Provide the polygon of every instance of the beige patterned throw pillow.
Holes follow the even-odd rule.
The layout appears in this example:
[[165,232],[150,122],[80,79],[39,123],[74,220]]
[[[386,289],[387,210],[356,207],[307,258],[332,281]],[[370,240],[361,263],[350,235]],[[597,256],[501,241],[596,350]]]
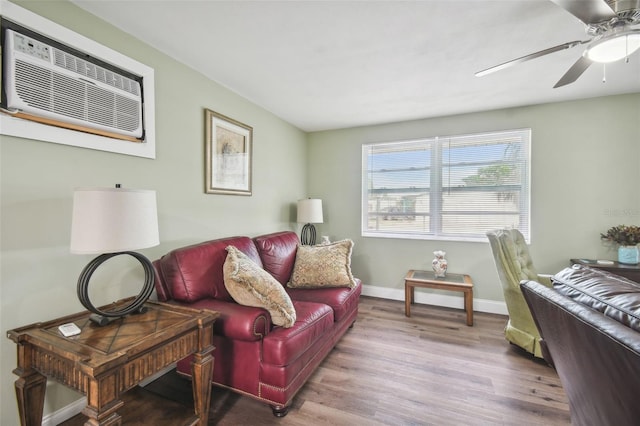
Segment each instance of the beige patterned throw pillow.
[[350,266],[353,243],[350,239],[323,245],[312,246],[302,245],[298,246],[294,267],[290,281],[287,285],[291,288],[312,288],[335,287],[346,287],[353,288],[356,284],[352,275]]
[[227,256],[223,268],[225,287],[233,299],[241,305],[264,308],[269,311],[273,324],[288,328],[296,322],[296,312],[291,300],[284,288],[278,281],[234,246],[226,246]]

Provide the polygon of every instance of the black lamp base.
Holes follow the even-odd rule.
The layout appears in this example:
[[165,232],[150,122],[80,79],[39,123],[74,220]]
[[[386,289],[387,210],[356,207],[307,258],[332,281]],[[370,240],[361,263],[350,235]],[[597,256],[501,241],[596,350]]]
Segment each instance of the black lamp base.
[[[104,326],[108,324],[127,315],[123,315],[115,317],[109,316],[105,316],[96,313],[92,313],[89,318],[93,322],[100,326]],[[145,313],[148,309],[144,306],[135,311],[130,313],[130,315],[140,314]]]
[[301,233],[301,241],[302,245],[315,245],[316,241],[316,230],[313,224],[308,223],[303,226]]
[[[153,267],[150,261],[144,256],[135,252],[120,252],[114,253],[102,254],[91,261],[83,270],[78,280],[77,291],[78,297],[83,306],[88,310],[93,313],[90,317],[91,321],[101,326],[107,325],[114,320],[130,314],[138,313],[142,313],[147,310],[143,305],[149,298],[153,290],[155,277]],[[137,259],[143,266],[145,273],[145,279],[142,290],[134,300],[124,307],[113,311],[103,311],[95,307],[91,302],[88,295],[88,287],[90,279],[94,271],[105,261],[113,257],[123,254],[129,255]]]

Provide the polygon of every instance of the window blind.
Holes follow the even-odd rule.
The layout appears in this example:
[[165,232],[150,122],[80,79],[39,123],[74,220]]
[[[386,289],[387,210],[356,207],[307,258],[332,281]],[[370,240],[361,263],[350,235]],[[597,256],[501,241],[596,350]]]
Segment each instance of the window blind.
[[362,148],[362,196],[363,200],[362,236],[465,240],[486,240],[485,232],[492,229],[511,227],[519,229],[528,240],[529,234],[530,128],[496,132],[428,138],[414,140],[364,144]]

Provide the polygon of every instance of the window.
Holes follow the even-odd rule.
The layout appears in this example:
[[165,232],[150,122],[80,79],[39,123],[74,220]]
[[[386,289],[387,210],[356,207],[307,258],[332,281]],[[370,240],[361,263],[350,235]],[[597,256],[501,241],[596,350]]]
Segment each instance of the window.
[[517,130],[394,142],[364,144],[362,150],[363,171],[362,182],[363,205],[362,236],[427,239],[486,241],[486,230],[511,227],[519,229],[528,241],[529,234],[530,129]]

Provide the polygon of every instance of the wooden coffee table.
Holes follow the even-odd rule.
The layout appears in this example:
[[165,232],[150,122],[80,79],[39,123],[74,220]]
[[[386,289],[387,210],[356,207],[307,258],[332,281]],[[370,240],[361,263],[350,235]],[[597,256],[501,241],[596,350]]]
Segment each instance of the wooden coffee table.
[[[123,393],[177,361],[189,355],[194,354],[192,367],[195,416],[188,420],[188,425],[207,425],[210,402],[213,361],[213,323],[220,313],[153,302],[146,302],[147,312],[118,319],[105,326],[99,326],[89,320],[89,313],[85,312],[43,323],[38,323],[8,331],[7,336],[18,345],[18,366],[13,372],[19,376],[15,386],[21,424],[25,426],[41,425],[47,377],[87,395],[87,404],[83,412],[89,418],[84,425],[121,425],[123,421],[117,410],[125,404],[120,398]],[[74,322],[81,330],[81,334],[65,338],[58,330],[58,325]],[[103,309],[110,310],[129,301],[125,300]]]
[[447,273],[445,277],[436,277],[433,271],[410,270],[405,277],[405,315],[410,318],[411,314],[410,309],[412,303],[414,303],[414,294],[415,287],[419,287],[464,292],[464,305],[467,316],[466,323],[469,327],[473,325],[473,284],[470,275]]

